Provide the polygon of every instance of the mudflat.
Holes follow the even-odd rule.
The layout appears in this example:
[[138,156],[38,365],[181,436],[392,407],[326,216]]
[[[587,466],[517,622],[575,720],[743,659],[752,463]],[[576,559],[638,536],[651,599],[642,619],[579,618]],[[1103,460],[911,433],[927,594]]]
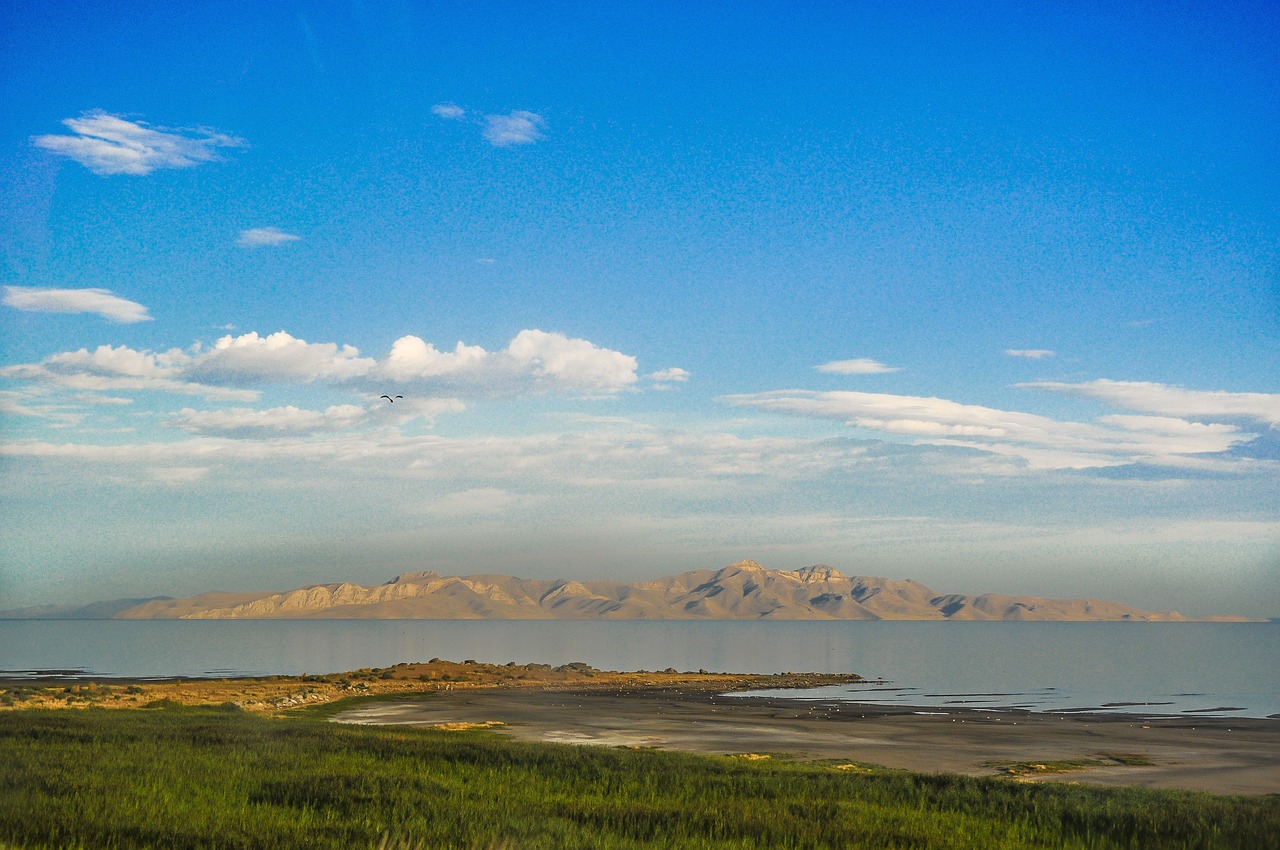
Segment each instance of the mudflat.
[[932,710],[820,701],[735,696],[702,687],[592,689],[507,688],[441,691],[428,696],[381,702],[340,712],[333,719],[338,722],[468,728],[472,724],[487,724],[519,740],[643,748],[647,747],[758,757],[836,760],[855,770],[871,765],[916,771],[1008,776],[1023,781],[1068,781],[1104,785],[1183,789],[1249,795],[1280,793],[1280,719],[1150,717],[1102,714],[1052,715],[1020,711]]

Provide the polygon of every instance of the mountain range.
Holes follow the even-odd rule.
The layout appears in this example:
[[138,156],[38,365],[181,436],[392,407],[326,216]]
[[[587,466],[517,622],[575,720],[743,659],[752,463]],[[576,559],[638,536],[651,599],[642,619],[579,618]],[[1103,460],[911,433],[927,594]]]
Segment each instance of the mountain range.
[[0,617],[151,619],[267,619],[290,618],[339,619],[716,619],[755,620],[1182,621],[1189,619],[1175,612],[1150,612],[1112,601],[1084,598],[1064,600],[991,594],[971,595],[939,593],[916,581],[846,575],[821,563],[792,571],[768,569],[753,561],[742,561],[718,570],[698,570],[641,582],[539,580],[500,575],[444,576],[432,571],[405,573],[381,585],[365,586],[346,582],[315,585],[282,592],[208,593],[192,597],[114,600],[79,608],[40,608],[0,612]]

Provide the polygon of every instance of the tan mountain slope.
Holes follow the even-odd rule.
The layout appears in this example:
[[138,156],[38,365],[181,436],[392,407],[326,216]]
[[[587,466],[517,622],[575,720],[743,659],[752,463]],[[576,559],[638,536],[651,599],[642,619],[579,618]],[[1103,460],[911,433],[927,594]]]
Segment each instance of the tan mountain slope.
[[537,580],[498,575],[442,576],[434,572],[407,573],[373,588],[350,583],[323,584],[277,593],[243,594],[207,594],[190,598],[148,602],[115,615],[124,618],[231,619],[235,618],[504,619],[563,619],[912,620],[1183,620],[1176,612],[1158,613],[1143,611],[1119,603],[1089,599],[1059,600],[989,594],[970,596],[937,593],[917,582],[871,577],[850,577],[822,564],[791,571],[766,569],[754,561],[743,561],[718,570],[699,570],[644,582]]

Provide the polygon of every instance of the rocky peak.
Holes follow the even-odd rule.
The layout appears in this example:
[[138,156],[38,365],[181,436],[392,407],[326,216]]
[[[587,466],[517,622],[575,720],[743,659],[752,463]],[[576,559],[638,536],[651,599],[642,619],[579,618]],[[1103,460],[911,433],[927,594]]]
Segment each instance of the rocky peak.
[[806,583],[822,581],[828,582],[832,581],[847,580],[848,577],[828,565],[822,564],[816,564],[795,570],[795,575]]
[[403,573],[390,580],[385,584],[392,585],[406,583],[427,581],[439,578],[439,574],[431,570],[426,571],[416,571]]

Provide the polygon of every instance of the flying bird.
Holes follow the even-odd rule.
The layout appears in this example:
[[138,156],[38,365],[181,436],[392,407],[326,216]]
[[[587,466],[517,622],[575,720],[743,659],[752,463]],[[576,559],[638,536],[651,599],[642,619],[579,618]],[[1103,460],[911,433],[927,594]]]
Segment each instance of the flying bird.
[[394,403],[394,399],[403,399],[404,396],[398,395],[393,398],[388,395],[383,395],[379,397],[382,398],[387,399],[390,403]]

